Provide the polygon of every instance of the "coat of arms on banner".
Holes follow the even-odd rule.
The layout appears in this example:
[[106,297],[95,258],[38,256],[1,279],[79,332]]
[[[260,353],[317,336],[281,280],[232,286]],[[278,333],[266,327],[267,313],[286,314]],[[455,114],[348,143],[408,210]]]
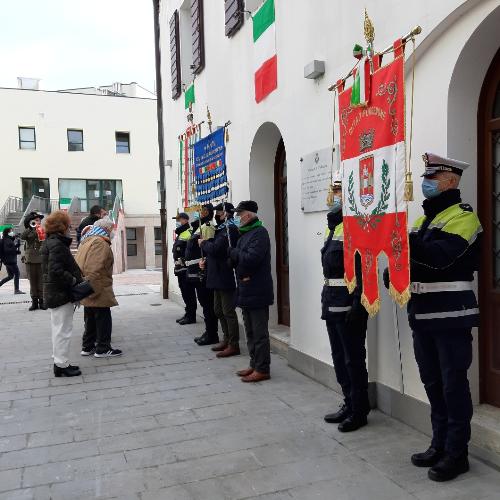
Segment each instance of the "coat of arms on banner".
[[339,84],[339,95],[341,154],[343,177],[345,279],[351,292],[356,285],[355,266],[355,253],[361,255],[363,287],[362,303],[371,315],[377,314],[380,306],[377,265],[377,256],[383,252],[388,257],[391,280],[390,294],[402,306],[409,298],[409,262],[406,205],[404,194],[406,159],[404,104],[405,100],[404,83],[404,59],[400,42],[393,63],[380,67],[381,56],[373,55],[373,73],[367,72],[363,77],[370,80],[362,106],[352,99],[352,88],[345,89]]

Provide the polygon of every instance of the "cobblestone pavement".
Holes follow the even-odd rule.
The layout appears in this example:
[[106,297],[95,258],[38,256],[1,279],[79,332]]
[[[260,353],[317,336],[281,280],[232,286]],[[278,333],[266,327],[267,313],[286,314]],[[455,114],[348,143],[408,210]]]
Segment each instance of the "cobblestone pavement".
[[121,277],[116,287],[121,305],[113,310],[114,327],[113,345],[124,350],[125,356],[110,360],[79,357],[83,312],[77,310],[71,356],[80,366],[84,376],[58,380],[51,374],[49,312],[39,311],[29,313],[25,303],[9,304],[12,290],[0,288],[2,327],[0,333],[0,500],[39,499],[70,500],[100,498],[155,500],[210,500],[258,498],[262,500],[318,499],[387,500],[417,499],[424,500],[499,500],[500,472],[472,458],[470,474],[446,485],[428,482],[425,471],[409,464],[409,453],[426,448],[429,439],[412,429],[375,411],[370,414],[370,425],[355,433],[343,435],[322,420],[323,414],[336,408],[340,400],[335,393],[289,368],[283,359],[273,355],[271,381],[255,385],[242,384],[233,372],[248,364],[245,356],[218,361],[208,347],[197,347],[191,339],[201,332],[201,323],[183,328],[174,323],[181,310],[176,304],[160,300],[155,281],[140,280],[136,286],[130,276]]

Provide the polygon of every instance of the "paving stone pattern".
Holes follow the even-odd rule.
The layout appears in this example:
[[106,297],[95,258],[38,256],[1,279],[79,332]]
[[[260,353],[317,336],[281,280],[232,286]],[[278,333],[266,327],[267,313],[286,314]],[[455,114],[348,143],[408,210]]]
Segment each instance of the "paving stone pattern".
[[273,354],[271,381],[255,385],[242,384],[233,372],[248,365],[246,356],[218,360],[208,347],[196,347],[192,338],[202,331],[202,324],[180,327],[174,322],[182,310],[174,303],[161,300],[155,288],[158,281],[136,280],[130,275],[117,284],[120,306],[113,309],[113,345],[124,350],[125,356],[110,360],[79,357],[83,318],[82,310],[76,312],[72,352],[73,359],[81,368],[84,376],[66,379],[52,377],[49,312],[28,313],[26,304],[7,304],[12,294],[7,287],[0,290],[1,329],[0,334],[0,500],[50,499],[189,500],[257,499],[266,500],[314,499],[391,500],[417,499],[424,500],[499,500],[500,472],[472,458],[470,475],[445,485],[429,482],[425,469],[418,469],[409,464],[409,453],[427,448],[428,438],[401,423],[375,411],[370,414],[370,425],[355,433],[343,435],[322,420],[324,414],[337,408],[340,400],[337,394],[288,367],[285,360]]

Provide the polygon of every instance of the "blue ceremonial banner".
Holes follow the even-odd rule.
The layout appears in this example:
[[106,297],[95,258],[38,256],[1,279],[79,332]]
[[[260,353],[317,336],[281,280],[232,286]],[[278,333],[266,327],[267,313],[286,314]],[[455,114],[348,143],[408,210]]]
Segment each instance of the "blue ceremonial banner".
[[221,128],[204,138],[194,144],[194,160],[196,187],[196,198],[199,203],[205,203],[217,201],[224,198],[228,191],[228,186],[226,168],[225,155],[224,128]]

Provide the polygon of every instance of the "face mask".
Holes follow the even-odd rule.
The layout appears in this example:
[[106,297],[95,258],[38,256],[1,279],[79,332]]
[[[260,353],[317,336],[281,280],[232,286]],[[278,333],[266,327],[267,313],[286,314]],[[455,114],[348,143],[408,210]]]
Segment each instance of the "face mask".
[[182,224],[181,223],[177,221],[175,225],[177,227],[175,228],[180,228]]
[[342,208],[342,201],[340,197],[336,196],[334,196],[333,201],[333,203],[331,207],[331,211],[335,213],[339,212]]
[[13,233],[12,231],[8,233],[9,238],[10,237],[14,237],[14,231]]
[[200,219],[200,213],[198,211],[194,211],[193,213],[192,211],[192,216],[194,220]]
[[233,218],[234,223],[236,227],[240,227],[241,225],[241,217],[239,215],[235,214]]
[[430,179],[426,178],[425,177],[422,183],[422,192],[425,198],[429,199],[433,198],[437,196],[441,193],[438,187],[439,183],[437,180]]

